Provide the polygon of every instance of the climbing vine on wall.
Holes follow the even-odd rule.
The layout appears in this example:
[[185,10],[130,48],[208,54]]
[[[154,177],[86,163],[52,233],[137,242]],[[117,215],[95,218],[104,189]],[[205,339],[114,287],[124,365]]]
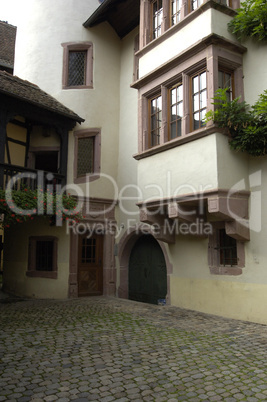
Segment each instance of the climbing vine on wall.
[[232,19],[228,25],[229,31],[235,35],[239,40],[243,40],[249,37],[254,37],[256,40],[261,41],[267,40],[267,7],[266,0],[247,0],[241,3],[241,7],[237,11],[237,15]]
[[230,147],[234,150],[245,152],[253,156],[262,156],[267,154],[267,90],[264,91],[259,97],[258,101],[251,107],[245,102],[240,102],[240,97],[230,101],[227,100],[227,93],[228,89],[217,89],[214,100],[215,111],[209,110],[206,115],[206,121],[212,121],[220,127],[225,129],[228,134]]

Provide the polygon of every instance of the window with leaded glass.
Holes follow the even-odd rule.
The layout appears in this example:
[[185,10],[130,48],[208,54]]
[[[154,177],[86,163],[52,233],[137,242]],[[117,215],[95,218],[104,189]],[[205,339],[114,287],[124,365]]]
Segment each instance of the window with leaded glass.
[[79,138],[78,141],[77,165],[77,177],[85,176],[87,174],[93,173],[94,171],[94,137],[87,137],[83,138]]
[[68,86],[78,86],[85,85],[86,73],[86,65],[87,51],[70,51],[69,53],[68,74]]
[[99,177],[100,173],[101,147],[101,130],[97,128],[78,130],[74,132],[74,140],[75,138],[74,147],[74,183],[82,183],[95,180]]
[[151,2],[152,12],[152,39],[155,39],[161,35],[162,26],[163,14],[163,9],[162,0],[155,0]]
[[181,14],[182,0],[172,0],[171,3],[171,25],[175,25],[176,24],[180,21],[181,17]]
[[182,128],[183,106],[183,86],[182,84],[178,84],[171,88],[169,98],[170,96],[170,112],[169,135],[169,139],[173,139],[182,135]]
[[226,93],[227,97],[227,100],[230,101],[232,100],[234,96],[233,93],[233,73],[222,69],[220,69],[218,73],[218,87],[222,89],[228,88],[227,89]]
[[162,122],[162,96],[160,95],[150,100],[150,139],[149,143],[150,147],[153,147],[160,144],[160,134]]
[[205,125],[205,121],[204,120],[207,109],[207,86],[206,71],[204,71],[199,73],[192,77],[192,102],[193,126],[193,130],[199,129]]
[[93,46],[91,42],[83,42],[79,43],[75,42],[71,43],[63,43],[62,45],[64,50],[63,55],[63,88],[66,89],[79,88],[77,89],[88,88],[93,88]]

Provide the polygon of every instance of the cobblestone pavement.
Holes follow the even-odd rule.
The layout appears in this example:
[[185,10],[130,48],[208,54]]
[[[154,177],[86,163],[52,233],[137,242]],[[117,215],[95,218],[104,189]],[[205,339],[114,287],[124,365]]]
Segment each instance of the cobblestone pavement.
[[0,303],[0,401],[122,401],[261,401],[267,401],[267,326],[220,318],[173,307],[151,305],[113,298],[97,297],[58,301],[14,301],[7,299]]

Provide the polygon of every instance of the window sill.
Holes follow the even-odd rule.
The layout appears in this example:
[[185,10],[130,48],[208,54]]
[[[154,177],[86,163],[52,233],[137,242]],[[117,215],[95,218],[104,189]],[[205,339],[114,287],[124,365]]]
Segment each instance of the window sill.
[[93,89],[93,85],[80,85],[78,86],[63,86],[62,89],[64,90],[79,89]]
[[37,278],[42,278],[57,279],[57,271],[27,271],[25,276]]
[[100,173],[95,173],[93,174],[89,174],[85,176],[76,178],[74,178],[74,184],[80,184],[89,182],[94,181],[100,178]]
[[133,159],[139,160],[157,154],[184,144],[204,137],[214,133],[224,133],[224,130],[223,130],[219,128],[214,125],[213,125],[209,127],[204,127],[200,129],[190,133],[186,135],[169,141],[165,143],[146,150],[140,153],[133,155]]
[[211,274],[220,275],[230,275],[234,276],[241,275],[242,273],[242,268],[241,268],[237,266],[220,266],[218,267],[208,267],[210,268],[210,272]]

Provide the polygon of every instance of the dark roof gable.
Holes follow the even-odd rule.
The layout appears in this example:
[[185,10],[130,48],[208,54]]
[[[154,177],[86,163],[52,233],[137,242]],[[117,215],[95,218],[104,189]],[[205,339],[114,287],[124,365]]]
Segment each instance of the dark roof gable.
[[135,28],[139,25],[140,5],[140,0],[105,0],[96,10],[86,21],[83,25],[88,28],[88,27],[92,27],[106,21],[111,25],[121,39],[125,36]]
[[29,103],[39,107],[58,114],[80,123],[85,120],[79,116],[71,110],[66,107],[50,95],[43,91],[38,86],[31,83],[27,81],[23,80],[4,71],[0,71],[0,93],[4,94]]

